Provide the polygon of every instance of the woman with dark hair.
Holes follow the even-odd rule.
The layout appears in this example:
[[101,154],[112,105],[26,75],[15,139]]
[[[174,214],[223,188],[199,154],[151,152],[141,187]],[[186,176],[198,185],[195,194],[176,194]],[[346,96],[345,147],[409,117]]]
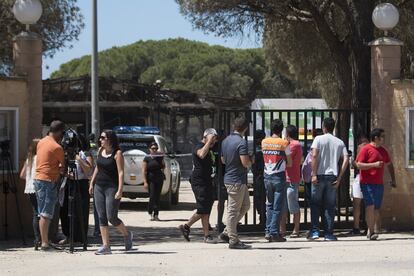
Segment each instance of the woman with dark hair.
[[[84,135],[79,134],[78,138],[80,143],[80,150],[75,159],[76,169],[76,178],[77,182],[73,182],[75,179],[75,175],[69,176],[68,183],[65,188],[65,195],[62,207],[60,210],[61,226],[63,234],[68,238],[70,233],[69,226],[69,202],[68,198],[69,194],[69,188],[74,189],[73,193],[80,202],[82,213],[82,224],[80,223],[79,219],[81,216],[75,207],[74,211],[76,212],[75,220],[74,239],[75,242],[83,242],[83,237],[87,238],[89,215],[89,208],[90,198],[88,190],[89,182],[93,167],[93,159],[90,153],[90,148]],[[68,240],[67,238],[59,242],[59,244],[66,244]],[[74,184],[75,183],[79,185],[77,188]],[[83,226],[83,229],[80,228]]]
[[32,224],[35,238],[34,242],[35,250],[37,250],[40,245],[41,241],[39,226],[39,222],[38,207],[34,184],[34,179],[36,171],[36,161],[37,145],[40,139],[33,139],[28,149],[27,157],[24,165],[22,169],[20,174],[20,178],[26,181],[24,193],[28,194],[32,207],[33,211],[33,215]]
[[143,159],[142,166],[142,173],[144,180],[144,187],[149,190],[149,197],[148,212],[151,217],[150,220],[153,221],[159,221],[159,209],[161,192],[165,176],[164,174],[165,164],[163,156],[158,152],[159,148],[157,142],[151,142],[149,148],[150,154]]
[[124,178],[124,159],[121,151],[116,133],[111,130],[104,130],[99,138],[101,145],[98,154],[96,167],[90,183],[89,193],[94,195],[94,199],[98,213],[103,246],[96,251],[95,255],[103,255],[112,254],[109,241],[108,221],[117,228],[120,233],[124,236],[125,246],[125,251],[132,250],[133,233],[128,231],[124,224],[118,217],[118,211],[123,190]]

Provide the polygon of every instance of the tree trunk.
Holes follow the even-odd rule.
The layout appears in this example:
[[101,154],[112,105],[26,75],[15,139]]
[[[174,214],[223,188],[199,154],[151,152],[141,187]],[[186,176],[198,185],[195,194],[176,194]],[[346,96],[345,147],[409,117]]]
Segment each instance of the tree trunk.
[[[369,109],[371,102],[371,59],[370,48],[367,44],[374,39],[373,33],[374,31],[371,16],[372,11],[375,5],[374,1],[358,1],[354,2],[355,8],[352,12],[356,23],[354,33],[350,44],[351,58],[353,85],[353,94],[352,109]],[[365,113],[361,112],[355,118],[353,129],[355,138],[359,138],[363,135],[368,135],[368,131],[370,126]]]

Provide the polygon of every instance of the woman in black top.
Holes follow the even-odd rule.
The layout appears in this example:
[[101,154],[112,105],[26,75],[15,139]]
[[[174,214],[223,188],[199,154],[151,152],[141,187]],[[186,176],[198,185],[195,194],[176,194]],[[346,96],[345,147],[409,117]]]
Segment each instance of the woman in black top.
[[123,190],[124,178],[124,160],[118,141],[116,134],[111,130],[104,130],[99,138],[101,143],[101,147],[98,152],[97,163],[94,173],[92,177],[89,190],[90,194],[94,194],[94,199],[99,218],[100,228],[103,244],[95,254],[102,255],[111,254],[109,240],[108,221],[117,228],[120,233],[124,236],[125,246],[126,251],[132,249],[132,241],[133,237],[132,232],[128,231],[123,223],[118,217],[118,211]]
[[144,180],[144,186],[149,192],[149,197],[148,212],[151,217],[150,220],[153,221],[159,221],[159,208],[161,192],[164,180],[164,171],[165,165],[163,156],[158,152],[158,146],[156,142],[152,142],[149,146],[150,155],[146,156],[143,161],[142,166],[142,173]]
[[214,194],[212,182],[213,164],[214,164],[213,155],[211,149],[217,141],[217,133],[215,129],[211,128],[204,131],[204,133],[202,141],[196,145],[192,153],[193,159],[193,169],[191,177],[191,183],[197,206],[197,210],[188,221],[187,223],[179,226],[180,229],[185,239],[189,242],[190,227],[201,218],[204,235],[204,243],[216,243],[209,234],[209,218],[214,200],[213,199],[213,194]]

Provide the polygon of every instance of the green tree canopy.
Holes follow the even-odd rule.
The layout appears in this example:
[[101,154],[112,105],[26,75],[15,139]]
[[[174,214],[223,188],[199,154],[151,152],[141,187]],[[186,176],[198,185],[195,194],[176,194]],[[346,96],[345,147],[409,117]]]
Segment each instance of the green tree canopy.
[[[371,19],[372,12],[376,5],[384,2],[379,0],[270,0],[266,1],[250,0],[239,1],[235,0],[175,0],[181,6],[181,11],[193,24],[197,28],[223,36],[233,36],[243,34],[246,30],[253,30],[257,34],[263,36],[266,59],[270,67],[297,81],[307,89],[318,89],[330,106],[341,108],[369,108],[371,103],[371,77],[370,73],[371,61],[370,49],[368,43],[375,39],[375,29]],[[403,40],[405,44],[403,58],[414,49],[414,36],[412,30],[414,26],[414,0],[389,0],[398,7],[400,14],[400,22],[397,28],[393,29],[391,35]],[[356,119],[354,128],[357,134],[367,129],[367,121],[362,117]],[[341,137],[347,137],[347,131],[350,121],[343,118]],[[407,66],[406,59],[403,64]]]
[[[43,13],[38,22],[30,27],[33,32],[40,34],[43,41],[43,52],[45,56],[52,57],[57,51],[69,46],[71,42],[78,39],[80,33],[84,26],[83,21],[83,17],[77,5],[77,0],[41,0],[43,8]],[[12,12],[12,8],[15,0],[0,0],[0,75],[6,75],[10,74],[12,66],[12,61],[13,54],[12,49],[13,37],[25,29],[25,26],[16,20]]]
[[[266,53],[266,59],[271,67],[296,80],[309,89],[318,89],[331,106],[346,108],[366,108],[370,106],[370,51],[367,43],[373,40],[375,32],[371,17],[374,6],[384,1],[376,0],[366,0],[362,1],[348,0],[271,0],[267,1],[247,0],[242,1],[230,0],[226,1],[216,0],[176,0],[180,5],[182,13],[192,22],[195,27],[222,36],[232,36],[241,34],[250,29],[263,36]],[[414,38],[411,30],[414,26],[414,1],[408,0],[389,0],[399,8],[400,14],[400,24],[391,33],[404,41],[406,52],[414,52]]]
[[[144,83],[153,84],[156,80],[161,79],[165,87],[192,91],[210,95],[249,97],[251,99],[258,97],[286,97],[319,96],[314,92],[307,92],[297,87],[296,83],[291,81],[274,70],[268,70],[264,57],[263,49],[232,49],[219,46],[210,46],[204,43],[181,39],[157,40],[141,41],[122,47],[114,47],[99,53],[99,75],[124,79],[131,79]],[[52,74],[51,78],[68,77],[75,77],[90,74],[90,56],[85,56],[61,65],[60,69]]]

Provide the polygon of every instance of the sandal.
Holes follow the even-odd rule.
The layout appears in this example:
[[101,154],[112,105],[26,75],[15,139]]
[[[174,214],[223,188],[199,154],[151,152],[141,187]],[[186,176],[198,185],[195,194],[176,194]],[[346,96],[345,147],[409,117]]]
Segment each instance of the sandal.
[[376,233],[372,233],[368,235],[367,238],[372,241],[373,241],[378,239],[378,234]]
[[299,238],[300,237],[300,233],[298,232],[292,232],[290,236],[288,237],[291,238]]

